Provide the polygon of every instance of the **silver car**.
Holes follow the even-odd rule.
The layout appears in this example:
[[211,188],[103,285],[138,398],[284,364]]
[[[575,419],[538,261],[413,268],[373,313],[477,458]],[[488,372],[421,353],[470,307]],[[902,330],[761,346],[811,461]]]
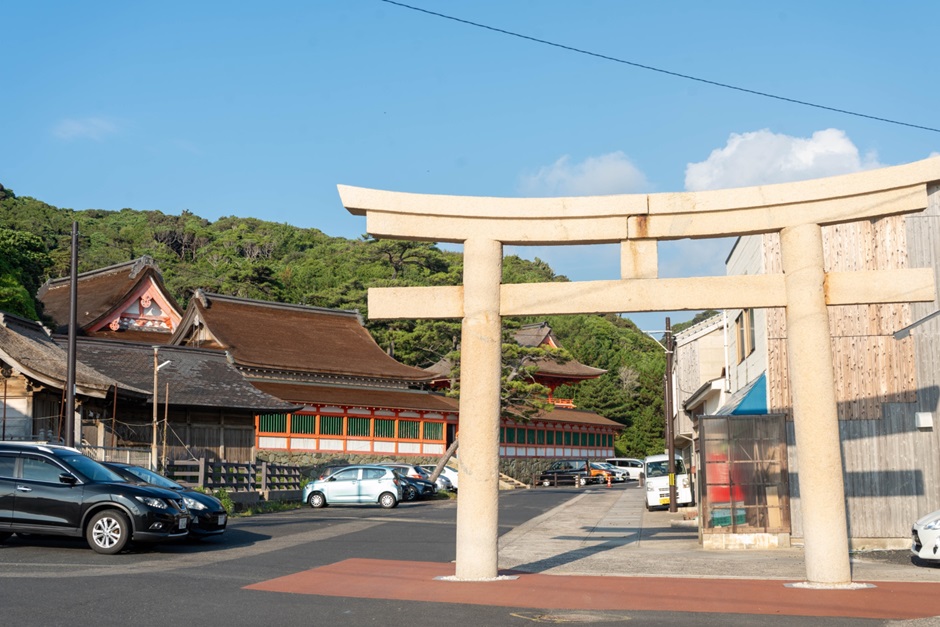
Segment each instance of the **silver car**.
[[353,465],[340,468],[328,476],[309,482],[303,489],[303,500],[315,509],[332,504],[344,504],[377,503],[384,508],[395,508],[402,498],[402,486],[394,471],[386,467],[366,465]]

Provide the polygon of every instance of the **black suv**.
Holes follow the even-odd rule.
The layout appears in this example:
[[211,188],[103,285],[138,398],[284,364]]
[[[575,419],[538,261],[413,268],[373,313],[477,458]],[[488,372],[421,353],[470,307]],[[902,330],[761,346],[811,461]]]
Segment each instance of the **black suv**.
[[0,543],[15,532],[83,537],[97,553],[112,554],[120,552],[131,541],[154,542],[187,535],[190,516],[180,495],[164,489],[134,485],[125,481],[117,474],[73,448],[47,444],[0,442]]

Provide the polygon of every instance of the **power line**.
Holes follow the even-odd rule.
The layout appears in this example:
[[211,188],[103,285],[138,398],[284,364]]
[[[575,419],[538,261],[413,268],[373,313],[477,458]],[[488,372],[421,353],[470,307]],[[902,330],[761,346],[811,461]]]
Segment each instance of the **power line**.
[[590,51],[487,25],[391,0],[380,0],[380,1],[403,8],[506,35],[577,53],[675,77],[771,99],[876,121],[933,132],[940,133],[940,129],[866,114],[787,97],[693,76]]

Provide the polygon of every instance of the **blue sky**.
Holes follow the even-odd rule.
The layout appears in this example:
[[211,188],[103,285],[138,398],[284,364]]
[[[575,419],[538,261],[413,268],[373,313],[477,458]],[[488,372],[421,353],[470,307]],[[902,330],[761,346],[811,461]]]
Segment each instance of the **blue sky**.
[[[495,196],[533,196],[658,192],[740,186],[817,177],[919,160],[940,151],[940,134],[754,96],[536,43],[373,0],[272,2],[8,2],[0,7],[4,35],[0,66],[0,183],[21,195],[36,197],[60,207],[156,210],[175,215],[185,209],[211,220],[233,215],[283,222],[354,239],[365,232],[365,221],[344,211],[336,191],[337,183],[411,192]],[[759,91],[930,127],[940,127],[935,24],[940,23],[940,3],[692,2],[413,0],[411,5],[611,57]],[[573,281],[619,277],[617,247],[512,249],[508,252],[543,258]],[[729,241],[662,244],[659,263],[662,277],[722,274]],[[644,329],[662,329],[664,313],[630,316]],[[676,312],[673,323],[691,317]]]

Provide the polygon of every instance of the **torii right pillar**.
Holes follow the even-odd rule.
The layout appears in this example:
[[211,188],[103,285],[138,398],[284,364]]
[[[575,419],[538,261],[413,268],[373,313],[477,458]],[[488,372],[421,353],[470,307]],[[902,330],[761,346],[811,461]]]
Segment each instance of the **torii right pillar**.
[[851,570],[847,551],[848,541],[844,488],[836,396],[833,384],[833,365],[827,303],[821,226],[814,224],[806,224],[783,229],[780,233],[782,261],[787,299],[786,307],[787,347],[796,444],[800,459],[799,476],[799,491],[802,504],[806,571],[809,582],[826,585],[842,585],[851,583]]

